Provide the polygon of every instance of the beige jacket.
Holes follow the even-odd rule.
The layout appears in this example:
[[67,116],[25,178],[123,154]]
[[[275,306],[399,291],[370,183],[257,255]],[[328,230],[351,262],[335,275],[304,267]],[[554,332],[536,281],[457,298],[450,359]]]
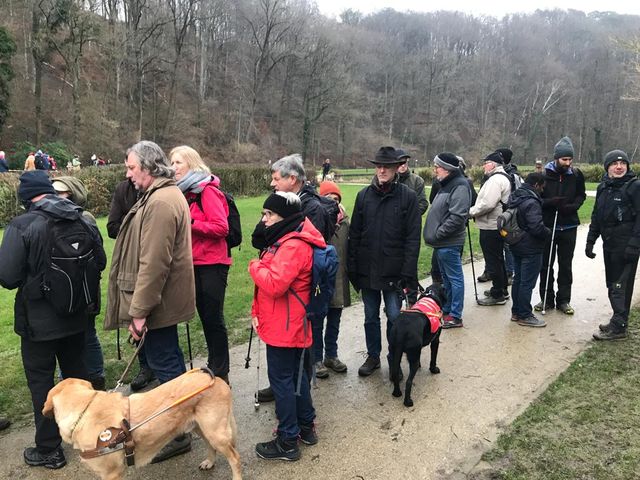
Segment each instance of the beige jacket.
[[195,314],[195,290],[192,257],[190,220],[189,208],[184,196],[172,179],[157,178],[124,218],[115,243],[109,280],[107,308],[105,316],[105,330],[128,326],[132,318],[147,318],[148,329],[162,328],[192,319]]
[[511,190],[511,185],[502,166],[498,166],[488,175],[490,175],[479,191],[477,199],[475,203],[470,210],[470,216],[475,219],[477,228],[484,230],[497,230],[497,217],[503,212],[503,208],[502,204],[507,205]]

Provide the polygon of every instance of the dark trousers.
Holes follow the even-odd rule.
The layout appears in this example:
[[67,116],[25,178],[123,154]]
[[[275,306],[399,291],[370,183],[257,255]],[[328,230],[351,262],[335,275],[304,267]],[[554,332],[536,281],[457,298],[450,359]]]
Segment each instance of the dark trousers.
[[313,344],[312,349],[314,354],[313,362],[319,362],[323,361],[323,355],[327,358],[337,358],[337,339],[338,339],[342,308],[329,308],[326,317],[326,328],[324,319],[312,320]]
[[485,269],[489,272],[492,281],[491,296],[495,298],[503,297],[507,289],[507,283],[504,257],[503,253],[504,247],[504,241],[497,230],[481,230],[479,235],[480,243],[486,265]]
[[[547,288],[547,297],[546,301],[548,305],[558,305],[570,303],[571,297],[572,275],[572,261],[576,242],[577,228],[574,228],[555,232],[554,239],[553,248],[551,248],[551,238],[548,239],[545,245],[543,255],[543,261],[540,274],[540,280],[539,284],[541,301],[545,300],[545,284],[547,277],[547,270],[549,265],[551,266]],[[558,258],[557,289],[557,294],[554,290],[554,266],[556,253]],[[551,262],[549,263],[549,255],[551,252]]]
[[512,253],[514,264],[514,278],[511,292],[512,298],[512,314],[522,319],[529,318],[532,314],[531,297],[540,271],[542,260],[542,254],[522,256]]
[[632,298],[638,261],[637,257],[634,262],[626,262],[623,249],[618,249],[614,251],[604,251],[604,258],[607,290],[610,302],[613,312],[611,323],[619,330],[625,330],[628,325],[628,320]]
[[88,320],[88,325],[85,337],[86,343],[86,349],[85,354],[87,371],[88,371],[89,378],[104,377],[104,358],[100,342],[96,332],[95,323],[96,315],[90,314]]
[[28,386],[31,393],[36,430],[35,437],[36,448],[43,453],[47,453],[59,447],[61,443],[61,438],[55,420],[44,417],[42,411],[48,392],[54,385],[54,377],[57,361],[64,378],[75,378],[88,379],[85,361],[85,333],[81,332],[70,336],[54,340],[35,342],[25,338],[21,338],[21,354]]
[[208,350],[208,365],[213,371],[216,376],[226,376],[229,372],[229,356],[228,337],[224,317],[224,301],[229,269],[228,265],[217,264],[213,265],[200,265],[194,266],[196,298],[196,307],[201,320]]
[[442,283],[443,279],[438,260],[435,248],[432,252],[431,265],[431,270],[430,274],[432,282],[437,283]]
[[[315,411],[311,398],[309,373],[309,355],[305,349],[295,348],[278,347],[267,345],[268,376],[275,400],[275,411],[278,422],[277,435],[285,440],[292,440],[297,438],[300,432],[300,425],[309,425],[315,420]],[[300,367],[301,355],[305,355],[300,386],[300,395],[295,395]]]
[[149,368],[153,371],[160,383],[164,383],[177,377],[186,372],[183,354],[180,348],[178,338],[177,325],[157,329],[149,330],[146,335],[144,344]]

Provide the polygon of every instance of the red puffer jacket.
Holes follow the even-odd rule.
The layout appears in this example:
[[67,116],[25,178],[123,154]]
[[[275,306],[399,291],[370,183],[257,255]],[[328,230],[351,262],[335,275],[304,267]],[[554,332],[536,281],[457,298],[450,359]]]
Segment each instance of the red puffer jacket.
[[325,249],[326,244],[321,233],[315,228],[308,218],[304,219],[301,231],[292,232],[285,235],[265,252],[259,260],[253,259],[249,265],[249,272],[256,286],[252,308],[252,316],[257,317],[259,322],[257,330],[260,337],[266,344],[279,347],[306,348],[312,344],[311,322],[305,323],[305,308],[290,291],[291,288],[305,303],[309,303],[311,286],[313,254],[312,245]]
[[200,201],[196,201],[198,196],[188,191],[185,195],[189,205],[192,222],[192,252],[194,265],[207,265],[220,264],[231,265],[232,259],[228,254],[226,239],[229,230],[227,217],[229,212],[227,203],[224,193],[219,190],[220,179],[212,174],[212,180],[202,183],[206,185],[200,195]]

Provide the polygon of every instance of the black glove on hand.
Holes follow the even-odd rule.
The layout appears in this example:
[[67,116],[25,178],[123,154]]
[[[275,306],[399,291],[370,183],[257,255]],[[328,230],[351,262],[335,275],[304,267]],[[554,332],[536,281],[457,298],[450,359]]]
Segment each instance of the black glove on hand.
[[640,256],[640,247],[632,246],[627,246],[624,253],[625,257],[625,261],[631,263],[631,262],[635,262],[637,261],[639,256]]
[[549,198],[543,200],[543,205],[546,207],[555,207],[557,208],[564,204],[566,200],[566,197],[561,196],[558,196]]
[[587,243],[586,246],[585,250],[585,254],[588,258],[593,259],[596,257],[596,254],[593,252],[594,244],[590,243]]

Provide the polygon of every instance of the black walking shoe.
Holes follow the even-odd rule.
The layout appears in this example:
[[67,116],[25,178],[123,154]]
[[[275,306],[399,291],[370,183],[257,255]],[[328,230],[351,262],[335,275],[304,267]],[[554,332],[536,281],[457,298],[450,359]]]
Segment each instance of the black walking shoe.
[[329,371],[325,365],[320,361],[319,361],[315,363],[315,376],[322,379],[324,378],[328,378],[329,376]]
[[538,312],[540,312],[543,310],[551,310],[555,308],[555,305],[551,303],[547,303],[545,308],[543,305],[543,301],[540,302],[534,306],[534,310]]
[[565,314],[569,315],[573,315],[575,312],[573,308],[569,303],[561,303],[563,304],[558,304],[556,308]]
[[488,272],[484,271],[478,278],[477,276],[477,281],[482,283],[485,282],[491,281],[491,278]]
[[[503,297],[507,300],[511,299],[510,298],[510,295],[507,289],[506,288],[503,292]],[[491,290],[488,290],[484,291],[484,296],[487,297],[491,297]]]
[[58,469],[63,467],[67,464],[62,448],[60,447],[48,453],[41,453],[37,447],[29,447],[24,450],[24,460],[27,465],[34,466],[40,466],[51,469]]
[[315,429],[315,424],[313,423],[306,425],[300,425],[300,433],[299,435],[300,441],[306,445],[314,445],[318,443],[318,438]]
[[296,440],[289,441],[280,439],[280,437],[276,437],[275,439],[268,442],[256,444],[255,450],[258,457],[269,460],[297,461],[300,457],[300,451]]
[[363,365],[359,368],[358,373],[361,376],[368,376],[372,374],[375,370],[380,368],[380,362],[379,358],[368,356]]
[[547,325],[545,321],[536,317],[535,315],[530,315],[530,316],[516,320],[518,325],[536,328],[543,328]]
[[610,321],[609,323],[599,325],[599,330],[602,332],[606,332],[610,330],[612,326]]
[[339,358],[335,357],[328,357],[324,359],[324,366],[338,373],[342,373],[346,372],[348,368],[347,365],[342,362]]
[[158,463],[173,457],[179,455],[189,452],[191,449],[191,434],[187,433],[176,437],[163,447],[160,451],[151,461],[152,464]]
[[621,340],[627,338],[628,334],[626,329],[619,329],[611,328],[606,331],[594,333],[593,336],[594,339],[600,341]]
[[497,298],[493,297],[489,297],[477,300],[478,305],[483,306],[489,306],[502,305],[506,304],[507,300],[504,296],[502,296]]
[[144,388],[156,378],[154,373],[151,369],[145,368],[141,368],[138,374],[134,378],[131,382],[130,387],[133,392],[138,391]]
[[258,392],[257,399],[259,403],[266,403],[274,401],[275,398],[272,390],[270,386],[263,389],[258,390]]

